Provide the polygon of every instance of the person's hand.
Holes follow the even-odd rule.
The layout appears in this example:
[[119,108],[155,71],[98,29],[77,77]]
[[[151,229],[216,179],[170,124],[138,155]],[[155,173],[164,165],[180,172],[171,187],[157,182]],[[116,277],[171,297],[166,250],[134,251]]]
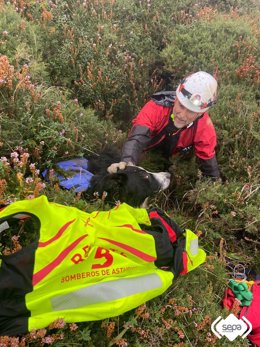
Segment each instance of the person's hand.
[[122,161],[118,163],[114,163],[110,165],[107,169],[108,173],[113,174],[111,173],[115,173],[119,170],[123,170],[127,167],[125,166],[131,166],[134,164],[131,162],[126,162]]

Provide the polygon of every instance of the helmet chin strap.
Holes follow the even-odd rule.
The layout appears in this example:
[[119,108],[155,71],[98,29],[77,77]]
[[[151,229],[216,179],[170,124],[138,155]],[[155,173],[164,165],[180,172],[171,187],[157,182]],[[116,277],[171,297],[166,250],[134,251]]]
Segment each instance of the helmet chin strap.
[[186,128],[190,128],[194,123],[195,122],[193,122],[189,123],[186,127]]
[[204,113],[200,114],[198,114],[198,115],[195,119],[195,120],[190,123],[186,126],[186,128],[190,128],[194,123],[196,121],[203,116]]

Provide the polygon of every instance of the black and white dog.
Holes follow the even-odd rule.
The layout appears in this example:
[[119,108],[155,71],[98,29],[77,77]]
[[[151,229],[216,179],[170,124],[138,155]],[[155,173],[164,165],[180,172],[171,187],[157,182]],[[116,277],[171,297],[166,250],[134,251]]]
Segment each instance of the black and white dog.
[[89,158],[88,166],[88,170],[94,174],[90,182],[90,186],[83,196],[93,197],[93,193],[98,193],[100,197],[106,191],[106,201],[113,204],[118,201],[125,202],[134,207],[138,207],[142,206],[146,199],[163,190],[167,189],[170,183],[170,172],[162,172],[156,173],[150,172],[139,166],[128,166],[124,169],[111,174],[107,172],[107,168],[113,163],[120,161],[120,157],[116,151],[112,149],[108,149],[103,152],[97,157]]

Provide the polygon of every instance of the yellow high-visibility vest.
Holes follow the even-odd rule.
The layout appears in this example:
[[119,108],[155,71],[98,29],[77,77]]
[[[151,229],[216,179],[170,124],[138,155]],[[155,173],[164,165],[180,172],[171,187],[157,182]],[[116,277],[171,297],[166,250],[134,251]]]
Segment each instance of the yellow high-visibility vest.
[[[45,327],[58,318],[62,318],[67,322],[76,322],[98,320],[119,315],[163,293],[172,283],[174,273],[157,268],[153,262],[157,259],[154,237],[140,228],[140,224],[151,225],[147,210],[140,208],[134,208],[124,203],[108,211],[87,213],[76,208],[48,202],[45,196],[30,200],[17,201],[4,208],[0,213],[0,231],[7,229],[10,218],[15,219],[24,219],[31,215],[37,217],[39,224],[39,235],[36,241],[14,254],[8,255],[1,255],[0,278],[0,294],[2,293],[0,300],[0,335],[14,335]],[[197,237],[190,231],[186,231],[188,256],[188,272],[205,261],[205,252],[193,244]],[[21,312],[10,313],[13,301],[21,303]]]

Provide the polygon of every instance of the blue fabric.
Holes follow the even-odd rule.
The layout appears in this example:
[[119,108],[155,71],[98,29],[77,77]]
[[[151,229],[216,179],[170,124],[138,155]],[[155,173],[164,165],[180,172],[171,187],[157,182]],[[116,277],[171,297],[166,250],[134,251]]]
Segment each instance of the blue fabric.
[[[65,171],[70,171],[72,174],[72,176],[66,178],[59,174],[54,173],[55,177],[58,178],[60,186],[66,189],[73,189],[77,192],[81,192],[87,190],[90,184],[91,179],[93,176],[93,174],[87,170],[88,166],[88,160],[84,158],[76,158],[70,160],[58,162],[56,165],[60,168]],[[45,170],[41,173],[44,179],[48,180],[48,170]]]

